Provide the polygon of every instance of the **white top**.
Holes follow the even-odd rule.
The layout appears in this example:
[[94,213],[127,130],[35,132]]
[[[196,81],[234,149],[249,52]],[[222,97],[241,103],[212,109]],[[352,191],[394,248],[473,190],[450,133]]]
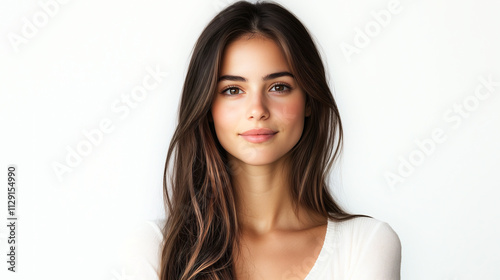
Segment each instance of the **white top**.
[[[327,280],[331,279],[340,280],[400,280],[401,244],[397,234],[386,222],[364,217],[358,217],[342,222],[328,221],[326,234],[323,246],[315,263],[307,276],[304,280]],[[159,268],[162,240],[162,229],[165,220],[153,222],[149,221],[144,223],[129,240],[126,261],[126,272],[135,280],[148,280],[159,279]]]

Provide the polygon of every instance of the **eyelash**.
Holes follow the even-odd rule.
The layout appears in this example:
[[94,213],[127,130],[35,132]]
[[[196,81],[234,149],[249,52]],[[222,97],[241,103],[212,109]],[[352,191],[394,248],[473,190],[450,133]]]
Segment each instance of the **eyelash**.
[[[272,85],[271,88],[273,88],[277,86],[283,86],[287,88],[287,89],[280,91],[272,91],[275,92],[282,93],[293,90],[291,89],[293,88],[289,85],[284,83],[276,83]],[[230,86],[226,86],[220,93],[229,96],[235,96],[239,94],[226,94],[224,93],[230,89],[236,88],[240,90],[241,90],[241,88],[237,86],[233,85],[228,85]]]

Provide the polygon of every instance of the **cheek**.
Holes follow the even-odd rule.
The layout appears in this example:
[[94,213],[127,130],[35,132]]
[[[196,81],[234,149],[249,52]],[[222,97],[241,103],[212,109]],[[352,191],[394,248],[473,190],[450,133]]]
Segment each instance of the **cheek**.
[[227,107],[227,105],[220,102],[215,101],[212,106],[211,111],[215,129],[218,137],[226,135],[226,133],[230,132],[234,129],[237,119],[236,113],[237,115],[238,110],[233,110]]
[[296,98],[283,104],[281,104],[277,110],[279,117],[284,125],[298,125],[303,122],[305,115],[305,106],[303,98]]

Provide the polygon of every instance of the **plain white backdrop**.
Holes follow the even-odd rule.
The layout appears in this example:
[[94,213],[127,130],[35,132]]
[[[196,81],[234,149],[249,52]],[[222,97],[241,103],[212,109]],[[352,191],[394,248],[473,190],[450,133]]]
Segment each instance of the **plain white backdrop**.
[[[178,102],[192,48],[201,31],[213,16],[232,1],[227,0],[153,1],[95,1],[61,0],[21,1],[5,0],[0,3],[0,170],[1,174],[0,215],[0,279],[126,279],[118,262],[123,241],[140,221],[164,218],[162,194],[163,169],[167,148],[176,123]],[[500,279],[499,258],[500,213],[498,204],[500,160],[500,64],[499,1],[391,0],[362,1],[332,0],[281,0],[282,4],[299,17],[317,41],[328,70],[329,80],[339,107],[345,131],[345,149],[332,177],[332,190],[339,202],[351,212],[367,214],[389,223],[399,235],[402,245],[402,280],[431,280]],[[7,272],[7,168],[11,164],[17,165],[17,273]]]

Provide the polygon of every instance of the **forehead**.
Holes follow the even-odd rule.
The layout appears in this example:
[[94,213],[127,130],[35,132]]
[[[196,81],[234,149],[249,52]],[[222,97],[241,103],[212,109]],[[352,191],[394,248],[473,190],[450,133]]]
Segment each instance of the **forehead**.
[[233,74],[249,75],[256,74],[260,75],[278,71],[290,71],[288,64],[283,51],[277,43],[273,40],[263,36],[245,36],[237,39],[226,46],[223,54],[220,75]]

